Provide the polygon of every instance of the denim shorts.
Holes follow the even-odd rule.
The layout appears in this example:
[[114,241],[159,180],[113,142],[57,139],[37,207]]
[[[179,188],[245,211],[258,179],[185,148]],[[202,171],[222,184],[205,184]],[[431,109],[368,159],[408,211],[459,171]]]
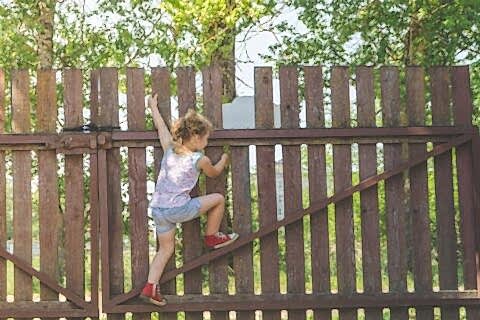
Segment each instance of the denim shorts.
[[192,220],[200,215],[200,208],[201,204],[199,198],[192,198],[185,204],[181,206],[177,207],[166,208],[152,207],[152,216],[156,226],[156,230],[157,234],[161,234],[174,229],[177,223],[181,223]]

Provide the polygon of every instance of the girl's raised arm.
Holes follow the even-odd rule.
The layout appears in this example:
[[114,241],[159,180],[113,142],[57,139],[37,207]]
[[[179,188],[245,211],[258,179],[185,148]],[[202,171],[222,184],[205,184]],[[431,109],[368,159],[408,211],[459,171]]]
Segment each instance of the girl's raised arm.
[[148,100],[148,104],[151,110],[154,123],[157,129],[159,137],[160,142],[164,151],[166,151],[172,144],[172,138],[171,134],[162,117],[157,107],[157,94],[153,95],[155,96],[150,96]]

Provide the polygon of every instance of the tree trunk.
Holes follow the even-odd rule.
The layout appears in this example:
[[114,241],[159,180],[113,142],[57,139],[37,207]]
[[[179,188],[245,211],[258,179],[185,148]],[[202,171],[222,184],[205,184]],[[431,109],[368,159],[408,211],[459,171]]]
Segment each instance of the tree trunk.
[[39,23],[39,31],[37,39],[37,47],[40,65],[40,68],[51,68],[53,65],[53,50],[54,16],[55,10],[56,0],[39,0],[37,4],[38,5]]
[[[53,45],[54,23],[55,8],[57,0],[40,0],[37,2],[38,16],[38,25],[37,48],[40,69],[49,69],[53,67]],[[59,209],[59,231],[58,265],[57,273],[59,282],[65,273],[65,246],[64,213],[62,206],[58,203]]]
[[[235,28],[225,30],[225,32],[228,36],[224,38],[222,43],[219,46],[216,52],[214,52],[212,59],[212,64],[217,64],[221,66],[223,75],[223,102],[230,102],[236,97],[235,78],[236,80],[235,57],[235,43],[237,31]],[[230,0],[228,6],[229,4],[229,10],[233,10],[235,6],[235,1]],[[219,20],[215,25],[221,26],[225,27],[224,22]]]
[[222,62],[223,78],[223,94],[224,102],[231,102],[236,96],[236,92],[235,81],[236,77],[235,62],[235,36],[232,36],[231,43],[231,50],[229,50],[228,56],[224,57]]

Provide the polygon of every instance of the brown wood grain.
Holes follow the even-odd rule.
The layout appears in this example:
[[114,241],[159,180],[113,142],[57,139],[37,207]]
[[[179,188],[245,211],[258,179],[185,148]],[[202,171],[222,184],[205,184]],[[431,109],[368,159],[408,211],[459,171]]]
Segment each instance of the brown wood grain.
[[[397,293],[406,292],[407,275],[406,222],[406,212],[405,207],[406,203],[403,174],[399,174],[385,181],[385,204],[387,219],[387,250],[389,285],[389,291]],[[380,71],[381,91],[381,102],[384,127],[397,127],[401,125],[401,118],[399,74],[398,68],[394,67],[382,67]],[[402,160],[402,146],[399,144],[384,144],[384,169],[388,170],[398,165]],[[408,319],[408,310],[405,308],[390,308],[391,320],[404,320]]]
[[[380,251],[380,221],[378,199],[378,187],[375,186],[360,193],[362,245],[363,280],[364,292],[370,294],[377,294],[382,293]],[[362,66],[357,68],[356,75],[357,113],[359,127],[376,127],[375,110],[374,71],[372,67],[366,67]],[[359,170],[360,180],[364,179],[377,174],[377,155],[376,144],[359,144]],[[383,319],[383,314],[381,309],[365,309],[365,315],[367,319],[378,320]]]
[[[111,296],[122,293],[124,289],[123,245],[123,232],[122,209],[120,167],[121,163],[120,148],[113,148],[106,151],[106,161],[108,216],[108,267],[103,274],[105,276],[108,272],[108,278],[109,292]],[[99,71],[99,85],[98,108],[96,113],[97,125],[102,126],[119,126],[118,77],[118,71],[114,68],[101,68]],[[123,319],[125,315],[113,314],[109,314],[107,318],[116,320]],[[99,163],[103,160],[99,158]],[[102,171],[101,166],[98,171]]]
[[[177,79],[178,101],[179,116],[183,116],[189,108],[196,108],[195,70],[191,67],[183,67],[177,69]],[[183,259],[184,263],[200,256],[203,251],[203,238],[201,234],[200,222],[198,218],[182,224],[183,232]],[[202,284],[203,278],[201,269],[197,269],[189,272],[184,275],[184,293],[202,293]],[[186,320],[195,320],[203,317],[202,312],[186,312],[185,315]],[[198,184],[191,193],[192,197],[198,195]]]
[[[40,256],[40,269],[54,279],[58,280],[58,253],[61,222],[61,218],[59,210],[59,203],[56,154],[54,150],[38,151],[39,197],[39,224]],[[46,69],[37,71],[37,125],[36,132],[51,133],[55,133],[57,116],[56,97],[55,71]],[[41,283],[40,290],[40,296],[42,301],[58,301],[58,294]],[[66,166],[66,172],[68,177],[69,172]],[[82,236],[83,234],[83,224],[82,227]],[[68,268],[66,273],[68,277]],[[68,184],[66,180],[66,188]]]
[[[355,268],[354,243],[353,216],[352,197],[349,197],[335,204],[335,231],[337,262],[337,272],[338,292],[344,294],[354,293],[356,289]],[[332,109],[332,127],[350,127],[350,122],[349,75],[347,67],[333,67],[331,75]],[[352,170],[351,145],[335,145],[333,148],[334,191],[337,192],[352,185]],[[343,319],[356,319],[357,311],[353,309],[342,309],[339,316]]]
[[[65,155],[65,216],[64,225],[65,229],[66,269],[66,277],[67,287],[80,296],[84,296],[85,275],[84,264],[85,255],[84,220],[83,159],[83,155]],[[82,78],[82,72],[78,69],[70,69],[64,71],[63,77],[64,87],[65,119],[65,127],[77,127],[83,124]]]
[[[410,203],[408,219],[408,223],[411,227],[411,247],[413,251],[413,271],[415,287],[415,291],[421,293],[433,291],[432,259],[431,252],[432,242],[430,230],[430,224],[428,198],[428,188],[427,165],[425,163],[409,169],[410,193]],[[425,95],[424,72],[422,67],[407,67],[406,74],[407,112],[410,125],[418,126],[425,125]],[[424,155],[427,151],[426,144],[419,143],[417,144],[409,144],[409,157],[413,158]],[[416,317],[420,319],[433,319],[433,308],[416,308]]]
[[[457,251],[455,221],[455,212],[453,195],[452,156],[451,151],[434,158],[435,186],[438,248],[439,282],[441,290],[458,290],[457,263]],[[449,69],[445,67],[435,67],[430,70],[431,86],[432,120],[433,126],[448,125],[452,125],[452,116],[450,106],[451,99],[450,76]],[[458,308],[452,307],[442,307],[441,312],[442,320],[454,320],[459,318]]]
[[[28,263],[32,264],[32,197],[31,184],[32,176],[31,172],[32,162],[30,151],[12,151],[13,163],[13,228],[14,254]],[[29,95],[30,85],[30,80],[28,71],[24,70],[14,70],[12,73],[12,92],[11,96],[12,100],[12,129],[13,133],[30,133],[30,99]],[[32,277],[22,272],[19,268],[15,267],[14,272],[14,297],[15,301],[31,301],[32,297]]]
[[[260,227],[264,227],[277,221],[277,212],[275,174],[275,150],[274,146],[256,146],[257,172],[258,198],[259,221]],[[272,83],[272,69],[268,67],[256,67],[254,72],[255,92],[255,120],[257,129],[274,128],[273,86]],[[279,293],[280,289],[279,283],[278,232],[276,230],[266,237],[260,240],[261,282],[262,293]],[[262,313],[262,319],[271,320],[275,320],[280,319],[280,312],[276,311],[264,311]]]
[[[99,304],[99,286],[100,257],[101,254],[100,249],[100,209],[101,207],[99,199],[99,182],[98,159],[98,153],[91,153],[89,162],[90,178],[90,213],[89,211],[90,217],[91,265],[91,301],[93,305],[98,306]],[[90,107],[90,120],[95,123],[96,121],[96,113],[98,109],[98,70],[93,70],[90,74]]]
[[[171,76],[169,70],[165,67],[157,67],[152,69],[152,94],[158,94],[157,100],[158,104],[158,108],[166,124],[170,127],[171,117],[171,97],[170,82]],[[163,149],[160,147],[154,147],[154,176],[156,180],[160,171],[160,166],[163,155]],[[173,280],[166,283],[161,286],[162,293],[167,294],[176,294],[176,281]],[[177,313],[162,313],[162,319],[169,320],[177,319]],[[175,268],[175,251],[172,257],[166,265],[165,270],[167,270]],[[157,244],[157,251],[158,249],[158,242]]]
[[[472,176],[473,170],[472,143],[470,142],[461,146],[456,149],[456,164],[457,172],[459,204],[461,216],[461,235],[463,250],[464,286],[465,289],[478,289],[478,276],[480,273],[480,268],[476,251],[476,242],[475,237],[479,230],[475,230],[475,215],[473,201],[473,183]],[[471,93],[469,67],[465,66],[452,67],[452,89],[454,122],[456,126],[468,127],[472,127],[472,119],[473,105]],[[480,308],[476,307],[467,307],[467,319],[480,319]]]
[[[330,255],[329,240],[328,217],[327,210],[323,209],[316,215],[310,216],[311,248],[312,274],[313,293],[329,293],[331,289],[330,282]],[[323,78],[321,66],[311,66],[309,67],[304,67],[305,85],[306,118],[307,128],[321,128],[325,127],[325,114],[323,100]],[[325,145],[308,145],[308,169],[309,195],[310,203],[314,199],[322,199],[327,197],[327,182]],[[331,310],[314,309],[314,318],[317,320],[323,319],[327,320],[331,319]]]
[[[5,248],[7,239],[7,228],[6,195],[6,164],[5,151],[0,151],[0,246]],[[3,69],[0,69],[0,134],[5,133],[5,92],[6,88],[5,77],[5,73]],[[7,265],[5,260],[0,259],[0,301],[6,301],[7,293]]]
[[[233,230],[241,235],[252,232],[252,220],[250,182],[250,172],[249,147],[233,147],[231,148],[233,207]],[[252,245],[250,244],[241,249],[235,253],[233,261],[233,266],[235,277],[235,293],[248,293],[252,294],[254,292],[253,263],[253,258]],[[239,311],[236,315],[237,319],[242,320],[251,320],[255,319],[255,312],[249,312]]]
[[[290,293],[298,293],[305,292],[305,265],[304,252],[303,221],[301,220],[285,228],[286,259],[287,279],[287,291]],[[285,215],[298,208],[302,208],[302,184],[300,150],[300,145],[295,146],[282,146],[283,158],[284,203]],[[281,66],[280,71],[280,99],[281,123],[283,128],[298,128],[300,107],[298,101],[298,72],[296,67]],[[289,311],[289,318],[296,319],[305,319],[305,312],[297,311]]]
[[[142,287],[145,283],[148,276],[149,258],[147,204],[147,187],[146,152],[144,147],[137,148],[128,148],[129,201],[130,224],[131,262],[132,287]],[[127,118],[129,130],[145,130],[145,91],[144,70],[139,68],[127,68]],[[133,313],[134,319],[145,320],[150,318],[150,314],[146,313]]]
[[[214,129],[219,129],[223,128],[222,113],[222,75],[220,67],[213,65],[202,70],[203,84],[203,98],[205,115],[212,123]],[[228,293],[228,256],[209,264],[209,287],[211,293]],[[206,177],[206,194],[219,193],[225,196],[226,182],[226,174],[224,170],[221,174],[213,179]],[[220,160],[223,151],[223,147],[207,147],[205,154],[215,163]],[[212,319],[229,319],[228,312],[211,312]],[[227,216],[225,212],[220,229],[227,233]]]

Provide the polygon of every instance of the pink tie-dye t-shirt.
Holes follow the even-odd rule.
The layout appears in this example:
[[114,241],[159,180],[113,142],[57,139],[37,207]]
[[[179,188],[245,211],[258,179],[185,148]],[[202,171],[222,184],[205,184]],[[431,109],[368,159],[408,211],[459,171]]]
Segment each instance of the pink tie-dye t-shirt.
[[178,207],[187,203],[191,198],[189,193],[197,183],[200,171],[197,167],[197,162],[204,154],[200,152],[196,152],[185,154],[176,154],[173,148],[168,148],[162,159],[160,172],[157,181],[155,189],[150,206],[152,207],[165,208]]

